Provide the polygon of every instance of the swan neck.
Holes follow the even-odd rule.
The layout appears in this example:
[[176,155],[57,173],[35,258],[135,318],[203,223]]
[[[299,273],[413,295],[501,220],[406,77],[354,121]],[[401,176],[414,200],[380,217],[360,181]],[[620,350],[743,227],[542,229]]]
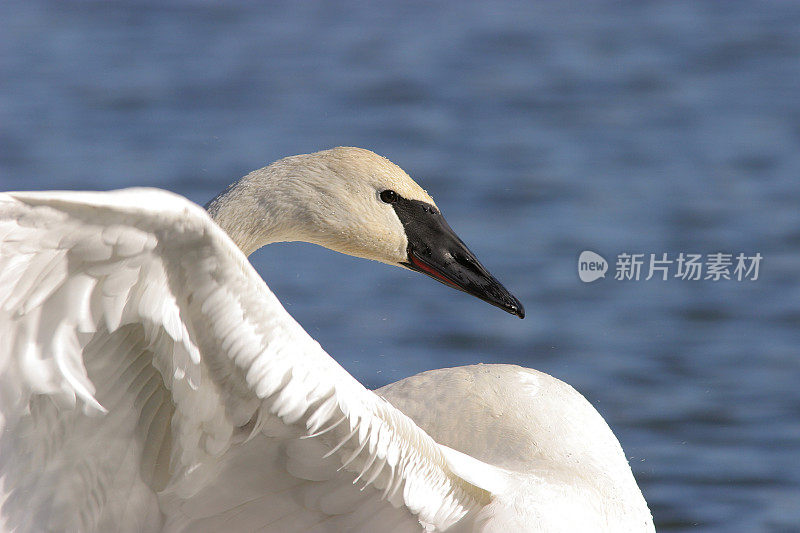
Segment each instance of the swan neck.
[[[294,240],[282,230],[288,225],[278,220],[272,200],[278,196],[271,190],[272,180],[263,179],[263,174],[269,167],[247,175],[231,185],[204,206],[211,217],[228,235],[239,248],[248,256],[260,248],[270,243]],[[258,184],[254,183],[254,177],[260,177]]]

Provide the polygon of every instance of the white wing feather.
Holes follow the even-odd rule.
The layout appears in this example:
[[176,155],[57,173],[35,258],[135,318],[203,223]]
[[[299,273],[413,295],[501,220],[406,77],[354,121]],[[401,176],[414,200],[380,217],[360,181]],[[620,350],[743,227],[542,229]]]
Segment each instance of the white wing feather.
[[237,247],[200,207],[170,193],[147,188],[103,193],[0,193],[0,429],[0,473],[3,485],[5,527],[21,531],[160,530],[356,531],[445,529],[488,501],[489,493],[453,474],[440,447],[405,415],[362,386],[320,348],[286,312]]

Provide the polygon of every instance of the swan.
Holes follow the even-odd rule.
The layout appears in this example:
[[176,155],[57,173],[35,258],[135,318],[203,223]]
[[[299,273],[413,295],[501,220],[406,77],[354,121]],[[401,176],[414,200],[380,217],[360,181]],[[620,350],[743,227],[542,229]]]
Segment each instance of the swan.
[[206,210],[173,193],[150,188],[104,192],[0,192],[0,491],[2,531],[33,531],[392,531],[654,531],[652,518],[617,439],[599,413],[571,386],[540,372],[511,365],[480,365],[428,371],[370,392],[344,370],[287,313],[246,259],[251,252],[274,241],[308,241],[332,250],[418,271],[523,318],[523,306],[483,267],[445,221],[431,197],[394,163],[365,149],[343,147],[283,159],[241,178],[208,204]]

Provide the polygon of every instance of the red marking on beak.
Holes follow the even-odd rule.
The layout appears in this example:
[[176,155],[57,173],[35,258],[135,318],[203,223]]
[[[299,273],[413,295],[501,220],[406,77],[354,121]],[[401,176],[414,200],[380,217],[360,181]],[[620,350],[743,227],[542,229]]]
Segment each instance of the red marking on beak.
[[413,265],[425,272],[445,283],[455,288],[460,289],[458,285],[448,278],[443,275],[433,268],[424,263],[415,256],[413,254],[409,254],[409,257]]

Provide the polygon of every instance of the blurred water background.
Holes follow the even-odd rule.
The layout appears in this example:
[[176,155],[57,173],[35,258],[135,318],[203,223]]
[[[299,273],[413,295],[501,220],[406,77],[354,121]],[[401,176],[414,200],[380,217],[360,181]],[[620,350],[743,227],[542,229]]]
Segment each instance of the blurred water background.
[[[800,253],[800,2],[420,2],[175,2],[50,2],[5,0],[0,3],[0,189],[108,189],[148,184],[178,192],[202,204],[233,180],[280,157],[340,145],[370,147],[404,167],[432,193],[451,224],[484,263],[527,305],[524,322],[421,276],[300,244],[278,244],[253,255],[255,266],[291,312],[353,375],[372,388],[427,369],[481,362],[513,362],[545,371],[574,385],[603,413],[622,443],[661,531],[800,531]],[[576,259],[583,249],[595,250],[613,261],[617,253],[760,252],[764,257],[758,281],[578,281]]]

